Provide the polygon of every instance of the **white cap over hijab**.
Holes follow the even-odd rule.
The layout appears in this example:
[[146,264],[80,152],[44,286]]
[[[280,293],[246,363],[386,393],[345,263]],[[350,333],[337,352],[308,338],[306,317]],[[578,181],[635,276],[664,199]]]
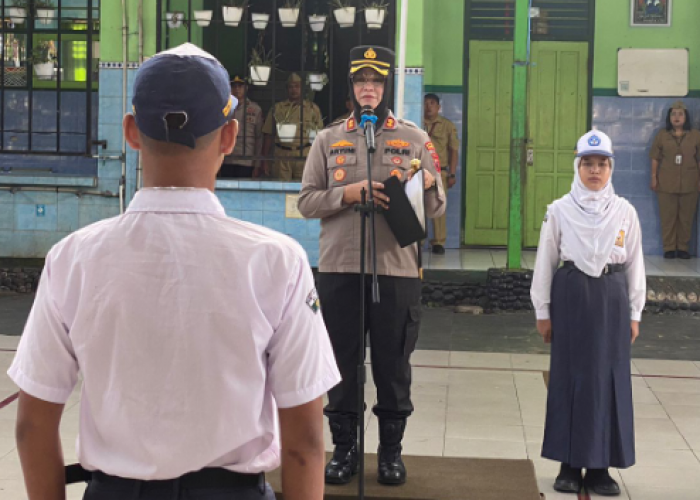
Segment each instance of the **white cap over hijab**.
[[610,158],[611,167],[614,171],[614,158],[611,139],[601,131],[592,130],[579,139],[574,167],[575,174],[570,193],[565,196],[556,204],[562,215],[561,224],[569,227],[569,231],[563,231],[563,237],[575,239],[567,247],[573,253],[570,257],[578,268],[586,274],[593,277],[600,277],[612,253],[614,245],[626,213],[624,209],[628,202],[615,194],[612,182],[612,175],[604,187],[598,191],[590,190],[584,185],[579,172],[579,167],[583,157],[596,155]]

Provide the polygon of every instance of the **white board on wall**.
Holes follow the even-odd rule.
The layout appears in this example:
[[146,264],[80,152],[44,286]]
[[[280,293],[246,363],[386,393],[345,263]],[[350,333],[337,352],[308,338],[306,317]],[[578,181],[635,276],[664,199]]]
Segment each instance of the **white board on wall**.
[[619,49],[618,54],[618,95],[623,96],[641,96],[656,97],[687,96],[689,89],[689,49],[681,49]]

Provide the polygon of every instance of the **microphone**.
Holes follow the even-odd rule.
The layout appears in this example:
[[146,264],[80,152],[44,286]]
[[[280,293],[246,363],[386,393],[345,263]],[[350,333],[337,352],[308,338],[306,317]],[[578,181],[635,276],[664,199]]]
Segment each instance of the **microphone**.
[[361,114],[360,127],[364,129],[367,149],[370,153],[374,153],[376,150],[376,143],[375,136],[377,119],[378,119],[371,107],[367,105],[362,107]]

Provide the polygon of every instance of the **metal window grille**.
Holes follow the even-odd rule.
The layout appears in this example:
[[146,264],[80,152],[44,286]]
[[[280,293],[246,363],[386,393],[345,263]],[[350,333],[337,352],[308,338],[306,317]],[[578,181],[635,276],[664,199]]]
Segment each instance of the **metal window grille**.
[[[96,112],[93,100],[97,94],[98,62],[93,53],[99,42],[99,0],[0,0],[0,101],[0,154],[67,156],[88,156],[92,154],[93,129]],[[7,164],[1,169],[8,170]]]
[[[321,111],[324,127],[345,113],[345,101],[349,91],[347,74],[349,50],[356,45],[376,45],[395,48],[397,0],[383,0],[387,7],[383,26],[378,29],[368,29],[364,16],[365,0],[351,0],[346,3],[357,9],[353,27],[341,28],[333,15],[336,7],[328,0],[302,0],[298,2],[285,0],[252,0],[235,4],[246,4],[240,23],[236,27],[224,21],[222,8],[232,4],[228,0],[157,0],[157,51],[165,50],[186,42],[194,43],[211,53],[223,63],[231,75],[250,77],[249,67],[251,50],[260,45],[275,55],[276,70],[272,71],[267,85],[248,85],[248,98],[261,105],[264,120],[274,104],[287,99],[286,81],[289,74],[296,71],[302,78],[302,97],[318,105]],[[299,12],[298,21],[294,27],[282,27],[278,8],[298,3]],[[312,92],[308,78],[310,73],[327,75],[327,83],[321,91]],[[270,153],[265,157],[256,155],[247,148],[242,155],[232,158],[245,160],[282,159]],[[254,13],[266,14],[270,17],[265,29],[256,29],[250,16]],[[326,16],[323,31],[317,32],[311,28],[309,15]],[[201,27],[196,21],[196,11],[212,11],[211,23]],[[304,161],[303,147],[307,142],[307,131],[302,130],[299,137],[297,161]],[[250,124],[245,120],[240,125],[244,138]],[[300,122],[304,124],[304,107],[301,106]],[[247,103],[243,102],[243,115],[247,117]]]

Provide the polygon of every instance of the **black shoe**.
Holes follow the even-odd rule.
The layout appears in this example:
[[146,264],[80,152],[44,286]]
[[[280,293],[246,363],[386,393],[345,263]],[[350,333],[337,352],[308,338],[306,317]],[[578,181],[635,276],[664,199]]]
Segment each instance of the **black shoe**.
[[556,479],[553,486],[556,491],[566,493],[578,493],[581,491],[582,483],[582,473],[580,468],[571,468],[568,464],[562,463],[559,474]]
[[340,417],[334,416],[329,418],[331,430],[335,447],[333,455],[331,459],[324,469],[325,482],[329,484],[346,484],[350,482],[353,476],[357,474],[359,470],[358,450],[357,449],[356,438],[357,420],[353,417]]
[[676,251],[667,251],[665,252],[664,253],[664,258],[667,259],[675,259],[676,257]]
[[618,483],[610,477],[607,469],[587,469],[584,481],[584,485],[587,491],[596,493],[597,495],[606,496],[616,496],[620,495],[620,489]]
[[443,246],[441,245],[433,245],[432,248],[432,253],[438,255],[443,255],[445,254],[445,250]]
[[380,445],[378,451],[378,483],[386,485],[400,485],[405,483],[407,474],[406,469],[401,457],[402,448],[401,444],[406,424],[406,419],[389,419],[379,418],[380,436]]
[[686,259],[686,260],[691,258],[691,255],[686,251],[678,250],[676,253],[677,258],[682,259]]

